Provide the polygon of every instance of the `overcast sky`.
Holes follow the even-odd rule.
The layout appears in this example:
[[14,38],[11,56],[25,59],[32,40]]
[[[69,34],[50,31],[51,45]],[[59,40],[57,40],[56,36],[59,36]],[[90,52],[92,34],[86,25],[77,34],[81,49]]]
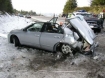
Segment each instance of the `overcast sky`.
[[[56,14],[61,13],[62,13],[64,6],[67,0],[12,0],[13,7],[18,10],[23,10],[28,11],[32,10],[38,13],[58,13]],[[80,7],[84,6],[88,6],[89,4],[89,0],[77,0],[78,6]]]

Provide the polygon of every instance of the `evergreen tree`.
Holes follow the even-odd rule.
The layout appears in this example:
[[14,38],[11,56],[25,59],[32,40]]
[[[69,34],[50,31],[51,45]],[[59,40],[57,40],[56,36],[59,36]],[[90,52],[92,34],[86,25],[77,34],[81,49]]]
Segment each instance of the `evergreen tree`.
[[11,0],[0,0],[0,11],[4,12],[13,13],[13,9],[12,5]]
[[67,1],[64,7],[63,12],[63,13],[67,13],[71,12],[77,7],[77,3],[76,0],[67,0]]
[[13,7],[11,1],[11,0],[6,1],[8,2],[7,5],[7,12],[12,13],[13,13]]
[[96,6],[103,5],[101,6],[105,5],[105,0],[92,0],[91,5],[92,6]]
[[5,3],[4,5],[5,0],[0,0],[0,11],[2,11],[6,8],[4,7]]

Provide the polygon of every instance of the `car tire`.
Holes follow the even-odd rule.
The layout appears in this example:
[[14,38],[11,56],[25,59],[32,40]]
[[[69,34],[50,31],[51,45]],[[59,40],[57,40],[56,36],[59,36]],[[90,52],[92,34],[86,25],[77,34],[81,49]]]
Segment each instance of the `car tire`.
[[71,45],[65,44],[63,44],[61,48],[62,53],[67,56],[68,55],[73,56],[73,52],[70,46]]
[[13,37],[13,40],[12,38],[14,46],[16,47],[20,46],[20,43],[18,38],[17,37]]

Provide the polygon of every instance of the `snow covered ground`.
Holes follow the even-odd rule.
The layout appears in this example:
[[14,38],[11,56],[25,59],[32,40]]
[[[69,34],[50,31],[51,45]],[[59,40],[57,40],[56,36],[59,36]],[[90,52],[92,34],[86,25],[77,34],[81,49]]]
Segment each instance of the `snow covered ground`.
[[7,14],[8,15],[4,15],[0,16],[0,35],[4,34],[4,35],[8,34],[11,30],[16,29],[20,29],[26,26],[31,22],[33,21],[30,20],[25,18],[19,17],[12,15],[14,16],[11,16]]
[[[37,50],[32,48],[26,47],[25,46],[17,48],[12,45],[13,44],[8,43],[7,36],[7,35],[11,30],[15,29],[19,29],[24,27],[28,25],[32,22],[31,19],[27,19],[22,17],[15,16],[11,16],[7,14],[8,15],[2,16],[0,16],[0,78],[105,78],[105,73],[104,75],[105,69],[105,61],[104,48],[103,49],[102,47],[104,47],[104,43],[100,42],[101,43],[101,49],[97,49],[97,55],[98,59],[95,60],[89,57],[90,56],[85,56],[80,54],[76,54],[75,57],[69,57],[65,59],[54,60],[56,58],[53,53],[50,53],[42,51]],[[105,35],[104,32],[103,34],[99,34],[98,40],[104,40],[105,37],[102,35]],[[101,52],[101,53],[98,52],[102,51]]]

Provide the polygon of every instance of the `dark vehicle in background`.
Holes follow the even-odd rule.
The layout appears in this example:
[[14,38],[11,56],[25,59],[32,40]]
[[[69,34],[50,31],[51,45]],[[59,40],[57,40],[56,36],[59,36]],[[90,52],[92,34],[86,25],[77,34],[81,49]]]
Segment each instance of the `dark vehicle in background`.
[[101,25],[103,25],[100,19],[97,19],[99,18],[89,13],[81,13],[80,15],[84,16],[84,18],[89,25],[95,33],[97,33],[101,32],[101,30],[103,26]]
[[[101,31],[101,30],[103,27],[103,23],[101,19],[100,18],[99,20],[97,15],[90,14],[92,13],[84,12],[75,12],[70,16],[72,17],[73,16],[77,16],[82,15],[87,23],[88,23],[91,29],[96,33],[102,32]],[[69,20],[71,18],[66,18],[65,21]]]
[[25,16],[21,14],[17,15],[20,17],[24,17]]

